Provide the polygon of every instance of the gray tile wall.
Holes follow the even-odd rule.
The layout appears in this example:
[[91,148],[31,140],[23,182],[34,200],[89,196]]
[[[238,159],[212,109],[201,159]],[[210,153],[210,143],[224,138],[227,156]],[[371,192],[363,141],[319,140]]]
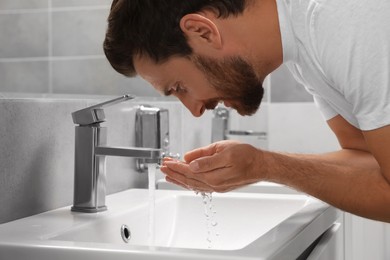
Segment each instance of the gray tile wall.
[[[139,79],[128,79],[117,73],[110,66],[103,54],[102,47],[106,26],[106,20],[112,0],[0,0],[0,79],[0,92],[91,94],[113,95],[127,93],[131,93],[138,96],[159,96],[146,82]],[[312,102],[312,98],[292,77],[283,66],[271,75],[272,90],[265,100],[272,102]]]
[[304,87],[295,80],[290,72],[286,66],[282,65],[270,75],[270,81],[271,86],[270,97],[270,102],[274,103],[287,102],[313,102],[312,96],[306,91]]
[[48,15],[40,13],[31,13],[27,12],[25,13],[5,13],[0,15],[0,33],[3,37],[0,38],[0,43],[2,47],[0,50],[0,58],[19,58],[42,57],[47,56],[48,52]]
[[138,96],[160,96],[147,83],[138,78],[132,79],[127,78],[115,72],[106,60],[102,48],[106,26],[106,21],[112,0],[0,0],[0,79],[0,92],[39,93],[82,94],[114,95],[126,93],[131,93]]
[[0,9],[3,10],[26,9],[46,8],[48,8],[48,1],[46,0],[2,0],[0,3]]

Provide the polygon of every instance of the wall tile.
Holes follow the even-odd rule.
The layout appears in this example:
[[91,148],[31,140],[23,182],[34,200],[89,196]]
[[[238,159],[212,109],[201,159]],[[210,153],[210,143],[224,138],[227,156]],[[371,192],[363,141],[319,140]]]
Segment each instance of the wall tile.
[[23,9],[28,9],[43,8],[47,8],[48,6],[48,0],[1,0],[0,3],[0,10],[4,10]]
[[238,114],[235,110],[231,110],[230,113],[230,130],[250,130],[258,132],[268,132],[268,104],[267,102],[263,102],[260,108],[254,115],[250,116],[242,116]]
[[12,14],[0,14],[0,58],[10,58],[33,57],[40,57],[48,55],[48,14],[44,12],[42,13],[34,13]]
[[147,82],[139,78],[127,78],[113,70],[104,57],[100,59],[63,60],[53,61],[53,92],[65,94],[73,93],[84,94],[92,94],[111,95],[129,93],[138,96],[161,96]]
[[[69,203],[72,197],[72,173],[73,164],[72,160],[73,140],[73,128],[69,114],[75,106],[59,102],[55,104],[48,100],[41,103],[35,103],[24,100],[14,101],[0,100],[0,109],[1,119],[8,123],[0,125],[0,146],[2,156],[0,158],[0,174],[1,178],[0,187],[0,203],[2,207],[0,218],[0,223],[9,220],[40,212]],[[53,107],[57,116],[53,117]]]
[[14,62],[0,62],[0,92],[16,92],[39,93],[47,93],[48,91],[49,80],[48,75],[48,61],[22,61],[18,62]]
[[283,65],[271,74],[271,102],[313,102],[312,96],[307,92],[303,86],[296,82],[296,81],[286,66]]
[[103,55],[103,49],[102,45],[104,40],[108,13],[108,7],[107,10],[91,10],[69,11],[60,11],[52,13],[52,30],[53,52],[53,56],[66,56],[89,55]]
[[182,147],[182,154],[199,147],[205,146],[211,143],[211,132],[212,118],[213,114],[212,111],[207,111],[200,117],[194,117],[182,104],[182,123],[181,127],[182,133],[181,131]]
[[320,153],[334,151],[340,148],[337,139],[324,120],[320,112],[316,107],[314,103],[272,103],[268,105],[269,117],[269,149],[275,151],[280,151],[296,153]]
[[269,102],[270,97],[271,85],[271,79],[269,74],[264,80],[263,82],[263,86],[264,92],[262,102]]
[[112,1],[113,0],[51,0],[52,2],[52,7],[56,8],[57,7],[66,7],[85,6],[92,6],[111,5]]

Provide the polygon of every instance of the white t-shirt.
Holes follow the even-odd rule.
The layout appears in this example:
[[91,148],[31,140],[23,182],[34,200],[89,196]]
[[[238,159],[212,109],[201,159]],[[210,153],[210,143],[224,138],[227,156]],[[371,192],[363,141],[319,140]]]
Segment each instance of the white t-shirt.
[[327,120],[339,114],[350,123],[361,130],[370,130],[379,128],[390,124],[390,0],[382,0],[277,0],[277,4],[282,38],[284,62],[294,76],[313,96],[316,103]]

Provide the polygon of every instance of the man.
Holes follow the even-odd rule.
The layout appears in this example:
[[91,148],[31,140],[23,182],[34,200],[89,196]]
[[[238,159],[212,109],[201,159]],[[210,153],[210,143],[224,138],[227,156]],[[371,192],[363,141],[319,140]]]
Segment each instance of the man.
[[162,169],[168,181],[196,190],[225,192],[241,186],[263,180],[284,184],[307,193],[341,209],[365,217],[390,223],[390,29],[390,1],[384,0],[371,1],[363,0],[303,0],[299,1],[277,0],[115,0],[112,5],[104,47],[105,53],[111,64],[118,72],[128,76],[139,75],[152,84],[155,89],[163,94],[176,96],[196,117],[201,116],[205,109],[212,109],[220,102],[235,109],[242,115],[252,115],[259,107],[263,93],[262,82],[267,75],[284,63],[313,96],[316,103],[338,139],[342,149],[333,153],[313,155],[284,154],[261,150],[249,145],[230,141],[223,141],[186,153],[184,161],[166,160]]

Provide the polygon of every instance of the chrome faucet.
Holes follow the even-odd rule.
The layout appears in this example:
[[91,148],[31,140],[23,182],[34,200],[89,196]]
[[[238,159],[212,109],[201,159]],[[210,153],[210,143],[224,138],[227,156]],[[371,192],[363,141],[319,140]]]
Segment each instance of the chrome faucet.
[[229,110],[226,108],[219,106],[218,106],[214,109],[213,114],[212,124],[211,143],[227,139],[228,126],[229,122]]
[[73,122],[79,126],[75,126],[75,156],[74,189],[74,201],[71,211],[91,213],[103,211],[107,209],[105,204],[106,190],[106,179],[105,166],[106,156],[117,156],[132,157],[140,159],[147,159],[148,163],[157,162],[162,158],[164,151],[161,147],[146,148],[142,147],[111,147],[107,146],[107,128],[99,125],[106,120],[103,108],[122,102],[133,99],[129,94],[124,96],[102,103],[76,111],[72,113]]

